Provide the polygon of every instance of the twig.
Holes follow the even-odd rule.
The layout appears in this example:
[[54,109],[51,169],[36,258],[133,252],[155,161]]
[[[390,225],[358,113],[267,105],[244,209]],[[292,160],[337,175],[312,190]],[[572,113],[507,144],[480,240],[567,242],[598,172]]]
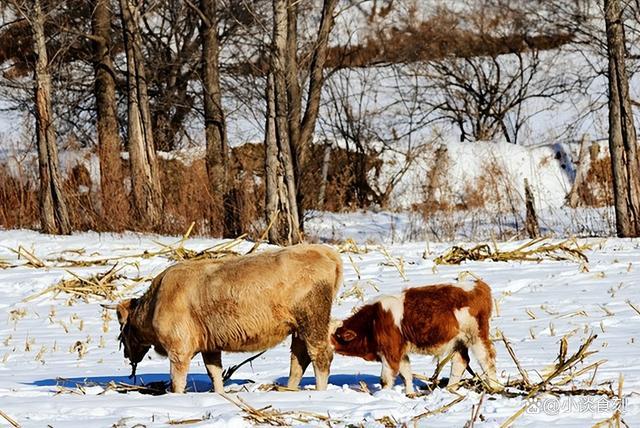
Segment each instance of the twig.
[[437,414],[442,413],[457,404],[466,399],[466,396],[460,396],[448,403],[432,411],[428,411],[418,415],[412,418],[411,421],[414,422],[425,417],[431,416]]
[[276,219],[278,215],[279,211],[278,212],[277,210],[271,219],[267,227],[263,232],[259,238],[254,244],[252,247],[246,254],[251,254],[257,250],[260,245],[266,238]]
[[640,308],[639,308],[635,305],[629,300],[626,300],[626,302],[634,311],[640,315]]
[[206,420],[211,418],[208,416],[203,416],[199,418],[194,418],[177,420],[171,419],[167,421],[167,424],[172,425],[184,425],[198,423]]
[[283,414],[273,409],[267,412],[271,406],[261,409],[256,409],[247,403],[238,396],[236,397],[238,401],[231,399],[231,397],[224,393],[219,395],[224,398],[245,412],[247,415],[246,417],[260,424],[266,424],[278,426],[288,426],[289,424],[282,418]]
[[18,259],[23,258],[27,260],[26,265],[31,266],[35,268],[42,268],[46,267],[46,264],[32,253],[27,250],[22,246],[18,246],[17,250],[13,249],[9,249],[18,255]]
[[19,423],[4,412],[1,409],[0,411],[0,416],[1,416],[13,426],[13,427],[18,428],[20,427]]
[[467,428],[473,428],[474,425],[480,413],[480,411],[485,395],[485,393],[483,392],[477,404],[472,406],[472,416],[470,420],[466,423],[464,427]]
[[521,366],[510,343],[504,334],[501,334],[501,338],[510,356],[514,362],[526,386],[530,386],[531,384],[530,380],[527,373]]
[[230,379],[233,374],[241,367],[246,364],[249,363],[262,355],[267,351],[265,350],[261,352],[246,359],[240,363],[236,365],[230,367],[226,369],[223,373],[223,382],[225,382]]
[[529,403],[527,404],[521,408],[504,422],[500,425],[500,428],[506,428],[511,426],[515,420],[521,416],[533,403]]

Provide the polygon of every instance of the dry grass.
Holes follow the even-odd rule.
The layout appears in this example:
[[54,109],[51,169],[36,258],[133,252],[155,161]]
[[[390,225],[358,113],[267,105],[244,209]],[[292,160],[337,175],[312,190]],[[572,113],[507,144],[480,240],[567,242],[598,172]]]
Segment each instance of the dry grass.
[[60,280],[58,283],[24,299],[23,302],[27,302],[33,300],[42,295],[49,293],[54,293],[54,298],[61,293],[69,294],[76,298],[80,298],[86,301],[90,298],[95,298],[104,299],[112,301],[118,299],[118,287],[116,281],[124,277],[117,273],[125,267],[124,265],[117,270],[117,264],[115,264],[106,271],[88,276],[89,277],[82,277],[71,271],[66,270],[73,278]]
[[583,263],[587,263],[588,259],[584,251],[591,249],[592,245],[586,244],[579,245],[575,240],[569,239],[556,244],[550,243],[542,243],[549,238],[536,238],[512,250],[500,251],[494,243],[494,250],[487,244],[481,244],[468,249],[458,246],[454,246],[433,260],[437,264],[453,265],[462,263],[464,261],[480,261],[484,260],[499,261],[533,261],[538,262],[545,259],[556,260],[571,260]]
[[25,259],[26,261],[25,266],[36,268],[43,268],[47,266],[42,260],[37,257],[31,252],[30,252],[23,247],[19,245],[17,249],[9,249],[13,252],[18,255],[18,259]]

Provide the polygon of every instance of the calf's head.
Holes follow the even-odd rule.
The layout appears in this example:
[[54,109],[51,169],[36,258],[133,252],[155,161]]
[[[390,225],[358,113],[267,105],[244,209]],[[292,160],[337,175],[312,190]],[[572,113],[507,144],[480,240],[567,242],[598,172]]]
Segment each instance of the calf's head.
[[375,347],[374,333],[376,310],[372,305],[366,305],[349,318],[343,321],[341,325],[337,326],[331,335],[331,343],[336,353],[344,355],[361,357],[368,360],[373,360],[377,359],[377,351]]
[[118,304],[116,309],[120,328],[120,334],[118,337],[120,343],[124,348],[124,356],[129,359],[132,367],[132,372],[131,376],[135,376],[137,364],[142,360],[150,348],[150,346],[144,344],[141,340],[140,333],[138,329],[132,321],[132,315],[135,311],[138,305],[138,299],[129,299]]

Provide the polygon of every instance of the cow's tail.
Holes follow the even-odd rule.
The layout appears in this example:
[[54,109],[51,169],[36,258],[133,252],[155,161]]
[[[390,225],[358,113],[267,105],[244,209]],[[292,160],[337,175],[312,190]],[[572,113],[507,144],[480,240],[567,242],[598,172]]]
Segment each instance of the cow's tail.
[[340,254],[334,251],[334,258],[336,265],[335,271],[335,275],[333,287],[333,300],[337,296],[338,291],[342,285],[344,272],[342,260]]

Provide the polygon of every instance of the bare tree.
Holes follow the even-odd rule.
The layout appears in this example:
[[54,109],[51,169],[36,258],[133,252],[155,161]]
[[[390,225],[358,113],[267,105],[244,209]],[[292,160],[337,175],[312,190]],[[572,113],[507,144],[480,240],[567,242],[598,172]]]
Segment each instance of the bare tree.
[[540,109],[536,110],[526,109],[526,103],[535,99],[547,99],[553,101],[555,97],[568,92],[571,88],[571,83],[554,70],[555,64],[554,56],[558,57],[560,53],[542,52],[536,49],[522,51],[515,51],[510,54],[490,57],[482,56],[463,58],[449,58],[431,61],[425,65],[423,75],[427,78],[425,104],[439,114],[440,118],[455,124],[459,131],[461,141],[493,140],[501,134],[508,142],[517,143],[522,129],[532,117],[539,113]]
[[[298,18],[298,3],[291,0],[273,0],[273,26],[270,67],[267,88],[267,124],[265,134],[266,177],[266,209],[267,221],[273,223],[268,236],[272,242],[285,242],[291,244],[301,240],[303,199],[300,184],[305,178],[304,171],[309,149],[315,129],[320,103],[329,36],[333,27],[335,8],[338,0],[324,0],[321,15],[317,37],[313,43],[309,54],[311,58],[308,70],[298,62],[299,54],[297,22]],[[303,101],[300,81],[305,75],[304,71],[308,72],[309,85],[303,111]],[[315,205],[316,199],[312,197],[309,202]]]
[[100,168],[100,178],[103,213],[108,220],[117,227],[122,227],[129,210],[129,203],[125,190],[123,180],[124,176],[120,156],[122,144],[119,133],[116,102],[116,94],[115,71],[113,67],[111,37],[111,5],[109,0],[95,0],[92,22],[94,53],[94,66],[95,74],[94,91],[96,102],[98,145]]
[[35,111],[40,185],[39,198],[40,217],[42,230],[47,233],[60,234],[69,234],[71,230],[67,206],[62,187],[62,179],[59,170],[58,150],[56,143],[56,133],[53,121],[51,102],[51,78],[49,68],[49,59],[47,51],[45,28],[45,15],[39,0],[34,0],[33,5],[20,4],[14,0],[11,2],[30,25],[32,35],[33,51],[35,55],[34,75],[35,85]]
[[613,177],[617,235],[621,237],[635,237],[640,236],[640,160],[638,156],[636,133],[629,90],[629,85],[625,61],[626,52],[623,22],[619,0],[604,0],[609,67],[608,71],[609,91],[609,148],[611,159]]
[[268,232],[270,242],[290,245],[301,241],[295,177],[289,130],[289,109],[286,73],[287,49],[287,12],[288,0],[273,0],[273,23],[271,65],[271,72],[268,78],[267,91],[267,122],[265,139],[266,161],[266,209],[267,221],[273,224]]
[[224,220],[218,224],[213,224],[214,220],[219,220],[221,216],[216,219],[212,217],[211,232],[218,235],[228,236],[235,236],[240,232],[235,225],[233,213],[226,214],[227,209],[232,212],[234,207],[229,206],[226,195],[228,191],[229,181],[229,157],[225,122],[220,85],[218,25],[217,0],[201,0],[200,5],[201,13],[200,34],[202,46],[202,81],[204,101],[204,112],[206,147],[206,162],[210,188],[212,193],[213,203],[212,209],[220,213],[224,212]]
[[127,142],[130,160],[130,168],[133,202],[137,216],[144,224],[155,226],[160,225],[162,218],[162,195],[152,129],[147,90],[147,82],[143,55],[141,49],[142,44],[138,24],[140,20],[138,6],[131,0],[120,0],[121,19],[124,35],[124,42],[127,61],[127,95],[128,113]]

